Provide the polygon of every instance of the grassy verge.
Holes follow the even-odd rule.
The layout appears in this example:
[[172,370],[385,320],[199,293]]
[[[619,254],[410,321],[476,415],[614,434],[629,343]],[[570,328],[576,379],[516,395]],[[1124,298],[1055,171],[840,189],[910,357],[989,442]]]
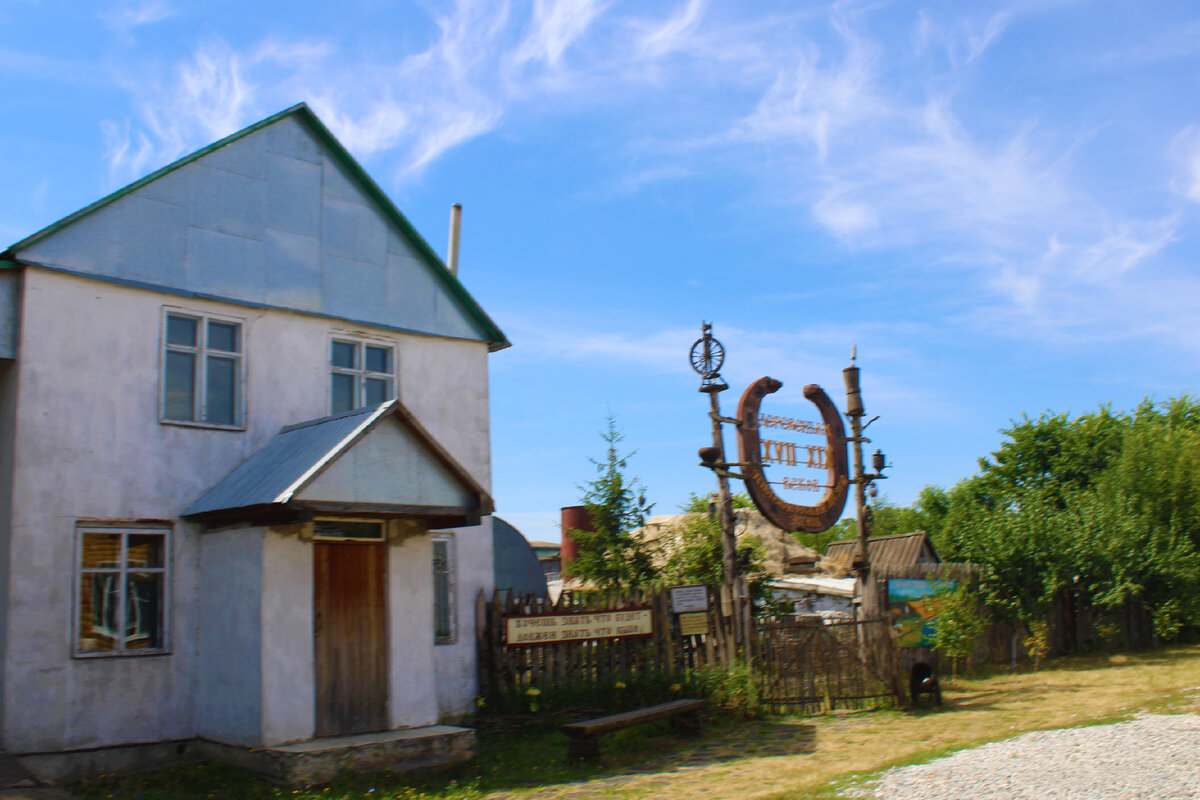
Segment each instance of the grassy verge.
[[1174,711],[1200,710],[1200,645],[1138,654],[1061,659],[1038,673],[997,673],[960,679],[945,690],[946,705],[938,709],[768,719],[717,726],[700,740],[675,738],[659,727],[643,726],[605,736],[605,764],[569,767],[563,764],[566,740],[554,727],[480,736],[480,757],[472,764],[431,776],[356,775],[316,789],[282,789],[227,767],[199,764],[128,776],[105,778],[70,787],[81,798],[140,798],[144,800],[210,798],[291,798],[475,800],[482,798],[599,800],[603,798],[694,800],[701,798],[757,798],[779,800],[840,797],[841,788],[890,766],[921,762],[958,750],[1032,731],[1116,721],[1139,710]]

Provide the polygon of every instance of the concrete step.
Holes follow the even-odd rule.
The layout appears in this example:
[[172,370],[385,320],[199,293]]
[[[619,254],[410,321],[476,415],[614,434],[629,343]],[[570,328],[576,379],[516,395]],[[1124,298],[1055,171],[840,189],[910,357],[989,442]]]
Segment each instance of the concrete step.
[[314,739],[292,744],[253,749],[205,741],[198,742],[194,752],[198,757],[222,761],[263,775],[274,781],[295,786],[304,786],[326,783],[342,772],[389,771],[398,772],[439,768],[472,759],[476,752],[475,730],[453,726],[437,725],[417,728]]
[[29,773],[14,756],[4,751],[0,751],[0,800],[73,800],[72,796],[60,789],[42,784]]

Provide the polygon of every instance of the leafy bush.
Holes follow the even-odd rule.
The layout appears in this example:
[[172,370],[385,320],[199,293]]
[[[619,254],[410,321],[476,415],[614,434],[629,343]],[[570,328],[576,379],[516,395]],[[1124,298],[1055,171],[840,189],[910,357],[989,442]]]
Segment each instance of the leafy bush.
[[762,715],[767,708],[762,702],[756,678],[751,666],[743,661],[736,661],[727,668],[717,665],[707,665],[694,672],[690,682],[696,694],[710,702],[710,711],[738,719],[751,719]]

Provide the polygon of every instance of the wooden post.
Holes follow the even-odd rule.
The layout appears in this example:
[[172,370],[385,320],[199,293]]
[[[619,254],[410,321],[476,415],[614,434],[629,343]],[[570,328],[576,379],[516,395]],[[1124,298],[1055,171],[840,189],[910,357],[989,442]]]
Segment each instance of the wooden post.
[[850,418],[852,451],[852,483],[855,488],[855,494],[859,556],[855,565],[863,620],[873,620],[864,627],[863,634],[868,658],[883,680],[888,684],[898,705],[904,707],[907,699],[897,672],[893,638],[890,629],[878,630],[883,626],[883,606],[877,581],[871,570],[868,541],[871,533],[871,522],[866,500],[866,489],[870,479],[866,477],[863,462],[862,445],[864,441],[862,419],[865,415],[859,380],[860,369],[853,364],[854,355],[852,350],[852,365],[843,370],[847,399],[846,416]]

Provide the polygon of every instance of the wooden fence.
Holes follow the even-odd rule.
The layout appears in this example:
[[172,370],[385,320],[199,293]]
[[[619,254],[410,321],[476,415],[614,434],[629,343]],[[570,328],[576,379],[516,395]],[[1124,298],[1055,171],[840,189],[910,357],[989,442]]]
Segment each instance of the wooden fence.
[[784,618],[756,620],[755,633],[755,672],[759,687],[761,701],[776,713],[814,713],[836,709],[858,709],[876,707],[890,703],[893,697],[891,682],[873,666],[868,643],[880,636],[890,637],[887,620],[849,621],[826,623],[810,618]]
[[[481,692],[493,696],[534,686],[544,689],[583,685],[607,686],[616,681],[647,673],[684,674],[708,664],[728,665],[738,653],[729,606],[721,602],[721,591],[708,586],[707,634],[680,634],[678,616],[671,612],[669,592],[638,592],[620,595],[586,597],[565,592],[556,603],[529,595],[520,599],[500,590],[489,600],[482,592],[477,600],[476,612]],[[632,608],[650,608],[653,628],[650,636],[598,639],[509,647],[505,641],[505,619],[510,616],[596,612]]]
[[[477,634],[481,694],[492,697],[518,693],[535,686],[540,690],[585,686],[605,687],[649,674],[678,676],[682,679],[707,665],[728,666],[740,656],[752,658],[761,701],[778,713],[804,713],[832,709],[855,709],[880,705],[891,695],[886,681],[866,664],[864,643],[872,636],[886,635],[886,621],[821,624],[787,618],[755,620],[749,642],[742,646],[735,639],[731,603],[723,602],[719,588],[708,586],[707,633],[682,635],[678,616],[671,611],[669,591],[589,598],[565,593],[556,603],[530,596],[519,598],[502,591],[489,600],[482,593],[477,600]],[[651,635],[510,646],[505,641],[505,619],[535,615],[583,613],[637,608],[651,609]]]

